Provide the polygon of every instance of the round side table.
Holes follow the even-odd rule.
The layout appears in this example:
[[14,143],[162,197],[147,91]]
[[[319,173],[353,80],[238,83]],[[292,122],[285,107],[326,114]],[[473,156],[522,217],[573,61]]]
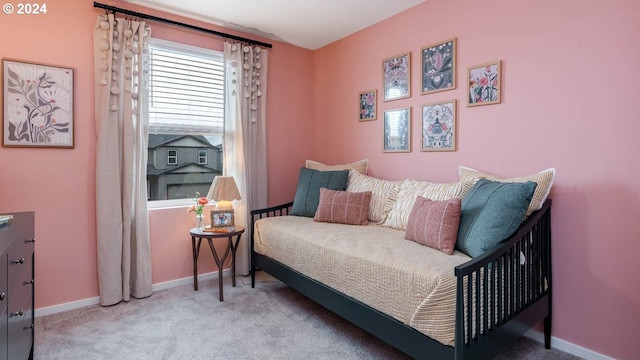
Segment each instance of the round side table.
[[[230,232],[215,232],[197,228],[192,228],[190,232],[192,243],[194,278],[194,290],[198,291],[197,266],[197,260],[199,255],[201,243],[203,239],[207,239],[210,248],[215,262],[218,267],[219,289],[219,301],[223,301],[223,286],[222,267],[230,252],[231,252],[231,262],[232,286],[236,287],[235,270],[235,265],[236,251],[241,237],[244,232],[244,227],[240,226],[234,226]],[[227,246],[223,255],[219,257],[213,244],[213,240],[219,238],[228,238]]]

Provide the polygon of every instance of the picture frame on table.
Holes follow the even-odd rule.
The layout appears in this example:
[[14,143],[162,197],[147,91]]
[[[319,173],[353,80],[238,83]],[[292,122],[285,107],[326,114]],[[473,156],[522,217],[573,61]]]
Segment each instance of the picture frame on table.
[[467,72],[467,76],[469,87],[469,91],[467,99],[467,107],[497,104],[501,102],[502,86],[501,61],[499,60],[468,67]]
[[234,209],[225,209],[223,210],[211,210],[210,214],[211,220],[211,228],[231,227],[235,225],[234,220]]
[[457,99],[422,105],[422,142],[421,151],[455,151],[457,142]]
[[383,152],[411,152],[411,107],[407,107],[405,108],[394,109],[384,111],[383,132]]
[[456,47],[457,38],[452,38],[421,48],[421,63],[422,95],[426,94],[456,89],[456,58],[457,54]]
[[2,147],[55,148],[74,148],[74,68],[41,64],[8,59],[2,59],[3,95],[3,132]]
[[368,121],[377,119],[377,90],[373,89],[375,90],[370,90],[359,93],[359,121]]
[[402,54],[384,59],[383,62],[383,101],[388,101],[411,97],[411,79],[410,62],[411,52],[407,52]]

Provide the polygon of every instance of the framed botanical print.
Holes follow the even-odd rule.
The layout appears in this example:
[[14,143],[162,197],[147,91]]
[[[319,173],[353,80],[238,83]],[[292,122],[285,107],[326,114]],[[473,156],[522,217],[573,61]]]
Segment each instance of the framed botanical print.
[[70,68],[3,59],[3,89],[4,93],[3,132],[3,147],[74,148],[74,70]]
[[383,62],[383,87],[384,95],[383,100],[387,101],[410,97],[410,92],[411,88],[410,83],[410,52],[408,52],[403,54],[385,59]]
[[389,110],[384,112],[383,148],[383,152],[411,152],[411,140],[410,136],[411,132],[411,107]]
[[422,94],[426,94],[435,92],[456,89],[456,38],[452,38],[438,43],[426,46],[421,49],[421,60]]
[[359,121],[377,120],[377,90],[373,90],[366,91],[359,93]]
[[467,106],[477,106],[495,104],[500,103],[502,90],[501,81],[501,61],[497,61],[473,66],[468,68],[468,76],[469,92]]
[[457,100],[449,100],[449,101],[427,104],[423,105],[422,110],[422,151],[456,151],[456,127],[457,119],[456,108]]

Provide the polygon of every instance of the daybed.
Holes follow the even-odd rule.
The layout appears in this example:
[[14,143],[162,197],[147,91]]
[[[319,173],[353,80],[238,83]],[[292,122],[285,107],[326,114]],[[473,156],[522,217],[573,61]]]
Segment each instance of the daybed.
[[[550,199],[546,199],[555,173],[537,173],[537,183],[526,182],[531,191],[521,215],[525,222],[519,220],[504,238],[496,239],[479,252],[471,246],[464,251],[423,242],[408,235],[418,219],[420,225],[434,219],[416,218],[418,204],[459,204],[459,223],[455,223],[457,246],[463,246],[460,236],[474,231],[468,223],[479,219],[490,223],[503,209],[486,209],[500,199],[482,197],[481,186],[489,186],[491,194],[502,191],[503,187],[525,182],[532,177],[500,180],[488,174],[460,167],[461,182],[441,184],[415,180],[389,181],[373,178],[355,171],[347,172],[347,184],[342,187],[327,176],[345,176],[345,172],[302,169],[294,202],[251,211],[252,286],[255,286],[255,270],[261,269],[332,311],[416,359],[490,359],[538,322],[544,321],[545,348],[550,348],[551,316],[551,262]],[[348,220],[340,199],[353,203],[354,195],[358,202],[366,202],[364,222]],[[322,188],[318,204],[305,197],[317,190]],[[486,205],[483,209],[471,209],[479,196]],[[324,179],[314,186],[314,175]],[[328,214],[333,219],[322,218]]]

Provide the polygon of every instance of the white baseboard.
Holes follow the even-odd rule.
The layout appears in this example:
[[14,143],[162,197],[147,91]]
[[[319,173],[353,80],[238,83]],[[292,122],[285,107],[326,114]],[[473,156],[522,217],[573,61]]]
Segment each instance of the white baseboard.
[[[615,360],[615,359],[583,347],[552,336],[551,339],[551,347],[582,358],[586,360]],[[67,311],[77,309],[88,306],[99,304],[99,297],[85,299],[43,308],[35,309],[34,316],[40,317]],[[151,285],[154,292],[179,286],[193,283],[193,276],[155,284]],[[531,329],[523,335],[540,343],[544,343],[544,335],[539,331]],[[217,271],[198,275],[198,280],[206,280],[211,279],[219,273]],[[230,269],[226,269],[222,271],[227,271]]]
[[[551,339],[551,347],[568,353],[577,356],[586,360],[615,360],[615,359],[586,348],[552,336]],[[544,335],[542,332],[535,330],[529,330],[523,335],[540,343],[544,343]]]
[[[99,297],[95,297],[66,303],[53,306],[35,309],[34,314],[36,318],[81,308],[99,304]],[[152,285],[152,291],[158,291],[182,285],[193,283],[193,276],[155,284]],[[219,273],[216,271],[199,275],[198,276],[199,281],[211,279]],[[229,270],[227,269],[222,271],[225,272]]]

